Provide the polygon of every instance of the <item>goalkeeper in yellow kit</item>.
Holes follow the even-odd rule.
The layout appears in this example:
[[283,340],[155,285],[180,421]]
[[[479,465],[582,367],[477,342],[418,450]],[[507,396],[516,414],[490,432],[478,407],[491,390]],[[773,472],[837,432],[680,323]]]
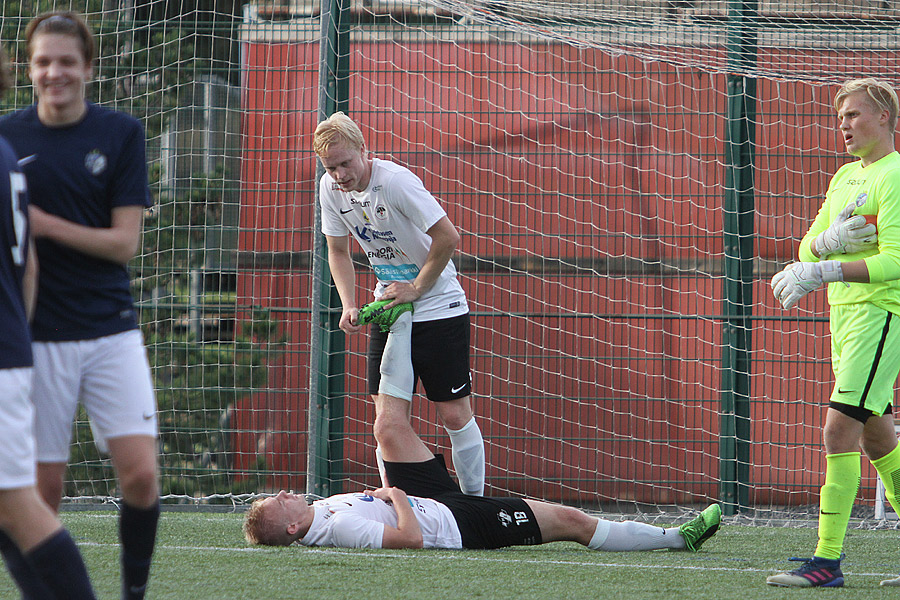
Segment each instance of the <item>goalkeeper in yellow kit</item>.
[[[889,503],[900,512],[897,490],[900,485],[900,455],[891,408],[894,384],[900,371],[900,155],[894,150],[894,134],[898,113],[898,96],[887,83],[870,78],[845,82],[834,98],[840,128],[848,153],[860,160],[842,166],[834,175],[816,219],[800,243],[799,260],[775,275],[771,283],[775,296],[787,310],[807,294],[828,283],[832,358],[835,380],[824,428],[826,471],[820,497],[819,540],[813,556],[798,569],[768,577],[767,584],[786,587],[841,587],[845,581],[840,566],[843,542],[861,477],[860,446],[875,467],[884,483]],[[900,586],[899,578],[880,582],[888,586]]]

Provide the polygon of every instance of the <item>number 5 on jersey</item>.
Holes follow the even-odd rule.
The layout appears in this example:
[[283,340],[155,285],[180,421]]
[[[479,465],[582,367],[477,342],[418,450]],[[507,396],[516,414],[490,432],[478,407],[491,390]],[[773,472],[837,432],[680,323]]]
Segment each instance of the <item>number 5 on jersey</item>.
[[27,234],[27,217],[21,206],[21,198],[26,190],[26,181],[25,177],[22,173],[14,172],[10,172],[11,198],[11,203],[13,223],[16,239],[16,245],[11,247],[12,256],[14,263],[18,266],[24,265],[25,260],[25,237]]

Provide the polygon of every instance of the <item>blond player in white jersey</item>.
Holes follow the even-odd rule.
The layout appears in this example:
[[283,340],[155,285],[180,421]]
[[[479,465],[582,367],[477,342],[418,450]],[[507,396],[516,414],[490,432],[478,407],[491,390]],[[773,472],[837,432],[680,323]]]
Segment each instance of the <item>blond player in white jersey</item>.
[[[453,464],[464,493],[483,495],[485,466],[484,442],[471,405],[470,344],[469,308],[451,259],[461,237],[435,198],[426,190],[421,180],[405,167],[369,156],[361,130],[353,120],[339,112],[319,124],[315,132],[313,147],[325,170],[319,189],[323,233],[326,237],[330,270],[343,305],[339,328],[351,335],[361,330],[350,241],[353,236],[366,255],[378,279],[374,294],[378,310],[413,311],[412,358],[415,379],[421,382],[427,398],[436,404],[437,413],[450,438]],[[370,332],[368,356],[368,388],[376,407],[374,432],[377,444],[376,457],[384,481],[382,454],[388,445],[403,447],[418,439],[410,423],[410,402],[413,390],[388,389],[382,384],[380,368],[388,333],[375,326]]]

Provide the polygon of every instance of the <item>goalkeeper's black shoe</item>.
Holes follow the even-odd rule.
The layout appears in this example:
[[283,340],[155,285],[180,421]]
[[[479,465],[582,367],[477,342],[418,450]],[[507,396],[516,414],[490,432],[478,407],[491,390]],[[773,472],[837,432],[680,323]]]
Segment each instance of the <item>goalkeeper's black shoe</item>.
[[383,332],[389,332],[391,327],[402,314],[408,312],[413,313],[413,303],[404,303],[398,304],[388,309],[384,309],[386,305],[390,304],[393,300],[381,300],[367,304],[360,309],[358,313],[358,324],[363,325],[371,323],[377,324]]

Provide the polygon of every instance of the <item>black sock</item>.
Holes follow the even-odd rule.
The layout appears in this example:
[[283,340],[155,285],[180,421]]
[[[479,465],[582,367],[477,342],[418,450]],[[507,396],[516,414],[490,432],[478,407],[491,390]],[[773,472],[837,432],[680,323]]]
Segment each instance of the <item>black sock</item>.
[[148,509],[138,509],[123,503],[120,513],[119,530],[121,545],[122,579],[122,599],[139,600],[143,598],[146,590],[155,542],[160,509],[158,503]]
[[10,574],[22,593],[23,600],[38,600],[49,597],[51,593],[42,582],[30,563],[25,558],[16,544],[6,533],[0,530],[0,552]]
[[79,551],[68,531],[63,528],[28,553],[26,557],[50,593],[49,598],[78,600],[95,598],[86,568]]

